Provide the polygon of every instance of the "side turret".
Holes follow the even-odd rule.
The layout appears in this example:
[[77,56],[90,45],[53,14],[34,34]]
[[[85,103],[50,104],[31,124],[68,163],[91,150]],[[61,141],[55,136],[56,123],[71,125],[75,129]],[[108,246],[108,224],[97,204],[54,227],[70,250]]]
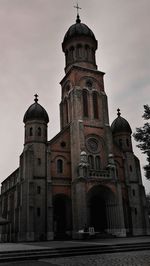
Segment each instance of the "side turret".
[[111,130],[113,135],[113,138],[114,140],[123,152],[132,152],[132,144],[131,137],[132,131],[130,126],[127,120],[122,117],[121,116],[120,109],[118,109],[118,114],[117,112],[118,117],[114,120],[111,126]]
[[24,116],[23,121],[25,124],[25,137],[24,148],[23,153],[20,159],[20,170],[22,182],[22,198],[23,196],[22,211],[21,209],[23,220],[27,222],[22,223],[21,227],[21,231],[24,232],[26,231],[26,239],[31,241],[32,240],[47,239],[47,236],[45,232],[46,216],[47,210],[46,212],[47,204],[46,206],[47,176],[47,125],[49,121],[48,115],[46,111],[38,102],[38,96],[36,93],[35,97],[34,102],[27,110]]
[[46,143],[47,141],[47,125],[49,121],[49,119],[48,115],[46,111],[38,102],[38,95],[36,94],[34,99],[35,103],[32,104],[27,110],[24,116],[23,122],[25,123],[25,145],[29,143],[34,143],[39,142]]

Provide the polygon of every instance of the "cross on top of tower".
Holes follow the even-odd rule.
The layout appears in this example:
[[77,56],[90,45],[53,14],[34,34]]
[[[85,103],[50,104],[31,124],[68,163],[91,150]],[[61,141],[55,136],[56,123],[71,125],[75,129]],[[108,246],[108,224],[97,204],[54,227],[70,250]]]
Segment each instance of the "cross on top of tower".
[[35,99],[34,100],[36,104],[38,101],[38,96],[39,98],[38,94],[33,95],[35,96]]
[[77,9],[77,15],[79,15],[79,9],[83,9],[79,7],[78,3],[77,1],[77,5],[73,7]]
[[118,117],[120,117],[121,113],[119,108],[118,107],[117,112]]
[[78,2],[77,2],[76,6],[73,7],[77,9],[77,16],[76,23],[80,23],[81,22],[79,14],[79,9],[83,9],[79,7]]

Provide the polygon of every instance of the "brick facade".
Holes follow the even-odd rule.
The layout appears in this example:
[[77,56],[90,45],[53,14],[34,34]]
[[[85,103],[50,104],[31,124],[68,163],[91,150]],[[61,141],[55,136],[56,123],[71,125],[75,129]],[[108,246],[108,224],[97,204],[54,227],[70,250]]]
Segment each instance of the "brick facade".
[[65,76],[61,82],[61,94],[60,113],[61,131],[52,139],[47,141],[47,130],[48,118],[45,109],[43,116],[37,112],[43,112],[44,108],[38,105],[37,99],[28,113],[32,111],[32,119],[26,115],[25,124],[25,138],[24,149],[21,155],[19,168],[3,181],[0,201],[1,205],[1,216],[11,222],[2,227],[1,240],[6,241],[17,241],[50,240],[64,238],[80,238],[79,231],[85,227],[94,227],[95,231],[100,235],[104,233],[122,237],[129,235],[145,235],[150,233],[145,193],[141,177],[139,161],[133,152],[132,145],[131,133],[126,129],[113,133],[109,123],[107,98],[104,87],[104,73],[97,70],[95,55],[97,47],[97,42],[91,30],[77,18],[76,23],[70,28],[65,36],[62,46],[66,57]]

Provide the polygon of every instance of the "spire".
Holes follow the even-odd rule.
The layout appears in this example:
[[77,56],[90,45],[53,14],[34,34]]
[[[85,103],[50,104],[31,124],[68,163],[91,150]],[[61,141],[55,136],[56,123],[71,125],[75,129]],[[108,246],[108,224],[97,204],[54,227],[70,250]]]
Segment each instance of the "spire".
[[81,9],[78,4],[78,1],[76,6],[73,7],[77,9],[77,16],[76,23],[80,23],[81,22],[79,14],[79,9]]
[[120,109],[118,107],[117,112],[118,117],[122,116],[121,115]]
[[40,97],[36,94],[34,95],[35,97],[35,99],[34,100],[36,104],[38,101],[38,97]]

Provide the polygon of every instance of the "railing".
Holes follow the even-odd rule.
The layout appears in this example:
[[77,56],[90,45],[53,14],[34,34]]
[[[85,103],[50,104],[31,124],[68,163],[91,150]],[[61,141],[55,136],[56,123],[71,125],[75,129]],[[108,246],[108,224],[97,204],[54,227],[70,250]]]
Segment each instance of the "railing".
[[110,178],[111,176],[109,171],[107,170],[100,170],[98,171],[94,170],[90,170],[89,173],[89,177],[94,178],[98,177],[105,178]]

